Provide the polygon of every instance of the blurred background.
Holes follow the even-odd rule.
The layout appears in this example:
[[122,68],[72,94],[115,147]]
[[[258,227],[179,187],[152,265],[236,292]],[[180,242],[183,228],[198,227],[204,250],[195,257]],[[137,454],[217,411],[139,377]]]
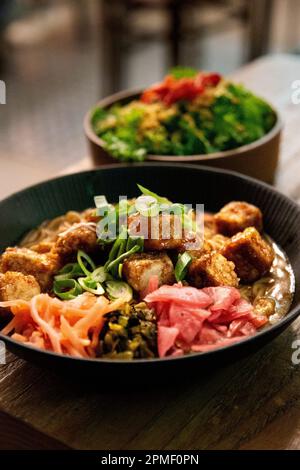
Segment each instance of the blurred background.
[[[300,0],[21,0],[0,0],[0,79],[5,81],[7,90],[6,105],[0,105],[0,162],[2,175],[6,173],[22,179],[25,172],[30,173],[29,182],[52,175],[82,159],[87,152],[82,126],[83,116],[90,106],[103,96],[123,88],[144,86],[161,79],[170,66],[180,64],[228,74],[244,64],[265,54],[287,52],[297,55],[300,51]],[[9,185],[9,181],[2,180],[1,185]]]

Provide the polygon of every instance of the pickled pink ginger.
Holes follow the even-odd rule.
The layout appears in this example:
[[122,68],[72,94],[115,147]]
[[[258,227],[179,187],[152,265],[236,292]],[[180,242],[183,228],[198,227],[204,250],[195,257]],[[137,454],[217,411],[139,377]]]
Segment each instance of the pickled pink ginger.
[[242,298],[238,289],[231,287],[224,286],[199,289],[183,285],[179,283],[171,286],[165,285],[148,294],[144,300],[154,308],[157,316],[158,330],[158,349],[159,357],[182,355],[189,352],[203,352],[230,344],[252,335],[262,326],[268,322],[267,317],[259,316],[254,313],[252,304]]

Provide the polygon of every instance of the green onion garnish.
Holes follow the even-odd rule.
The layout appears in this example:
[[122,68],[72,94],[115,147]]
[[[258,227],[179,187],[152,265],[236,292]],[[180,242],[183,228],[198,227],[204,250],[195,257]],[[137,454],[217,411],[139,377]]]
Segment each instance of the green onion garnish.
[[108,281],[106,284],[106,291],[110,299],[113,300],[120,298],[124,298],[124,301],[129,302],[131,301],[133,297],[132,288],[126,283],[122,281]]
[[184,253],[178,256],[178,259],[175,268],[175,275],[177,282],[178,282],[182,281],[185,277],[187,272],[187,269],[192,259],[191,255],[187,252],[184,252]]
[[139,197],[138,197],[135,202],[135,207],[138,212],[143,216],[148,217],[154,217],[158,215],[160,210],[160,207],[158,202],[157,199],[152,196],[143,195]]
[[83,275],[84,274],[81,268],[78,263],[68,263],[62,268],[54,278],[56,280],[60,280],[76,278]]
[[105,270],[104,266],[100,266],[94,270],[90,276],[90,278],[97,282],[101,282],[100,283],[104,282],[107,278],[107,274]]
[[107,265],[106,264],[106,269],[107,271],[111,271],[116,267],[120,264],[119,263],[129,256],[140,251],[141,251],[140,247],[139,245],[135,245],[128,251],[122,254],[112,261]]
[[[96,268],[95,264],[94,263],[90,257],[84,252],[81,250],[79,250],[77,254],[77,261],[84,274],[86,274],[86,276],[89,276]],[[88,267],[92,268],[90,271],[88,268]]]
[[53,286],[53,290],[56,296],[62,299],[63,300],[70,300],[75,298],[82,293],[82,290],[80,286],[76,280],[72,279],[63,279],[59,280],[55,280]]
[[109,204],[105,196],[104,195],[94,196],[94,202],[97,209],[97,214],[100,215],[104,216],[104,214],[109,212],[112,210],[114,210],[114,206],[111,204]]
[[118,238],[114,243],[110,251],[107,262],[105,264],[104,269],[109,272],[115,277],[121,277],[120,273],[119,268],[120,263],[126,258],[132,254],[143,251],[144,243],[143,237],[132,237],[128,236],[127,230],[123,227]]
[[162,197],[151,191],[139,184],[137,184],[138,187],[142,193],[143,194],[146,196],[150,196],[156,199],[158,203],[163,204],[171,204],[171,201],[164,197]]
[[104,294],[105,291],[100,282],[96,282],[96,281],[88,277],[84,278],[78,278],[78,282],[80,285],[82,289],[95,295],[100,295]]
[[170,213],[171,213],[175,215],[182,215],[186,213],[188,208],[183,204],[177,203],[175,203],[170,205],[165,209]]
[[99,195],[94,197],[94,201],[96,208],[108,207],[108,202],[106,198],[107,197],[103,195]]
[[118,267],[118,276],[121,280],[122,277],[123,265],[121,262]]

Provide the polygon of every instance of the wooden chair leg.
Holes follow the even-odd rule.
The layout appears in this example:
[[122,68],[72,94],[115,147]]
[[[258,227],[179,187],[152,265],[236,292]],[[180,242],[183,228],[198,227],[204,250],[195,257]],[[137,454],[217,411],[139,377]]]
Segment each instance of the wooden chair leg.
[[274,6],[274,0],[248,0],[249,8],[249,39],[248,60],[250,61],[266,53],[268,50],[272,21]]
[[181,24],[181,19],[180,2],[176,0],[170,1],[169,10],[170,28],[169,43],[170,53],[169,51],[170,65],[175,66],[179,64],[180,60]]
[[102,0],[99,4],[99,27],[101,47],[99,47],[100,55],[101,92],[101,96],[105,96],[113,93],[121,89],[122,83],[122,47],[124,34],[126,9],[123,0]]

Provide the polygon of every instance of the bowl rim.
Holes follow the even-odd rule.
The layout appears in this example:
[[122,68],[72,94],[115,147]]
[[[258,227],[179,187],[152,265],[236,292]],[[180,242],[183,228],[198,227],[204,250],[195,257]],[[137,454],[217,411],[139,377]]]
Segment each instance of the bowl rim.
[[[0,340],[1,340],[18,348],[28,350],[43,356],[52,356],[60,360],[72,360],[82,364],[89,363],[115,364],[120,366],[122,364],[133,367],[137,364],[152,364],[156,363],[160,364],[175,361],[193,360],[200,356],[205,356],[205,357],[221,355],[224,351],[237,349],[242,345],[254,343],[256,339],[263,337],[266,333],[279,331],[283,326],[292,322],[300,315],[300,302],[286,314],[284,318],[260,331],[251,336],[232,344],[224,346],[204,352],[198,352],[176,357],[170,356],[162,358],[156,357],[155,358],[127,360],[121,359],[91,358],[81,358],[60,354],[50,351],[39,349],[25,343],[21,343],[7,336],[0,333]],[[285,201],[293,207],[293,211],[297,212],[300,217],[300,207],[296,202],[273,187],[266,183],[234,171],[215,168],[203,165],[184,165],[173,163],[146,163],[119,164],[117,167],[107,164],[91,170],[87,170],[58,176],[30,186],[16,192],[0,201],[0,214],[2,204],[16,196],[35,188],[37,189],[50,182],[72,179],[76,175],[86,175],[104,171],[116,171],[126,168],[130,169],[135,167],[150,168],[156,168],[160,170],[162,166],[168,168],[179,168],[183,170],[188,170],[197,171],[221,175],[226,174],[245,181],[245,183],[254,183],[265,188],[276,197]]]
[[[261,146],[270,141],[276,136],[280,134],[283,128],[283,121],[280,112],[273,105],[263,98],[262,98],[272,109],[276,117],[276,121],[273,127],[265,135],[254,141],[231,150],[215,152],[208,154],[186,155],[166,155],[146,154],[145,161],[176,162],[182,163],[201,162],[201,161],[206,162],[225,159],[229,157],[240,156]],[[145,90],[141,88],[134,89],[129,89],[118,92],[108,96],[100,100],[92,107],[88,111],[84,116],[83,125],[85,134],[89,141],[93,142],[110,156],[112,160],[119,161],[106,151],[104,147],[104,141],[99,137],[95,133],[92,126],[91,119],[93,111],[98,107],[107,107],[120,101],[128,99],[134,99]]]

